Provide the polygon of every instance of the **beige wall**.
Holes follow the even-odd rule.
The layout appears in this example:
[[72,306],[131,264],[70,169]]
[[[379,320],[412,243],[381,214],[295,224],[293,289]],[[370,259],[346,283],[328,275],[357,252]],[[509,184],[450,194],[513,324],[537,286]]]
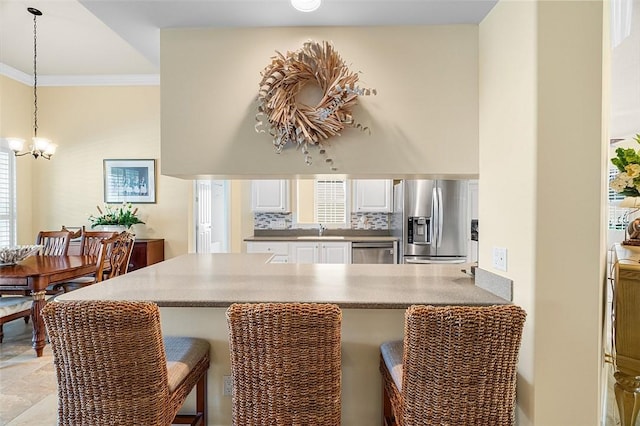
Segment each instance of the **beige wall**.
[[[9,78],[0,75],[0,137],[18,137],[29,141],[33,134],[33,95],[32,88]],[[36,163],[26,156],[16,159],[16,190],[17,214],[20,219],[17,224],[17,236],[19,244],[33,244],[35,236],[32,225],[33,203],[32,190],[32,170]]]
[[[41,87],[38,92],[40,136],[49,136],[59,145],[57,155],[50,161],[25,157],[18,159],[19,168],[30,162],[32,170],[32,186],[28,188],[21,184],[19,191],[19,204],[32,191],[32,214],[19,216],[20,229],[19,243],[32,242],[39,229],[59,229],[60,225],[74,226],[89,225],[88,216],[96,213],[96,205],[103,204],[103,159],[160,159],[160,87]],[[160,175],[161,162],[157,163],[157,204],[136,204],[146,225],[133,226],[139,238],[164,238],[166,258],[187,252],[192,192],[191,182]],[[30,90],[14,92],[10,99],[30,98]],[[25,227],[24,222],[30,222],[30,227]]]
[[[526,308],[528,316],[521,354],[518,382],[518,425],[599,425],[601,382],[601,291],[604,280],[604,180],[607,157],[603,123],[604,64],[608,61],[602,47],[608,36],[603,26],[603,2],[515,2],[501,1],[480,26],[480,183],[479,218],[482,228],[479,262],[481,267],[514,280],[514,302]],[[492,247],[508,248],[508,272],[494,270],[491,265]]]
[[288,149],[279,156],[274,153],[272,142],[267,134],[255,132],[256,99],[260,74],[276,51],[298,50],[306,40],[330,40],[353,71],[361,71],[361,86],[378,89],[378,96],[363,96],[354,112],[355,120],[372,129],[371,135],[347,128],[340,137],[331,139],[328,151],[338,169],[337,173],[363,177],[414,176],[477,176],[478,168],[478,54],[477,25],[421,27],[337,27],[205,29],[193,30],[175,29],[163,30],[161,34],[162,145],[163,173],[178,176],[206,175],[236,177],[260,176],[285,177],[330,173],[330,169],[313,149],[314,165],[306,166],[299,150]]

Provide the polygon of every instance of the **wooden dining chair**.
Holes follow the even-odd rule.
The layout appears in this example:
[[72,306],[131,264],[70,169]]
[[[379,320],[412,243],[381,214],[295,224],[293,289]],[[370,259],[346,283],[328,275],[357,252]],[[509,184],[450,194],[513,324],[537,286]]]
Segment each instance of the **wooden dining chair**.
[[117,235],[117,232],[109,231],[87,231],[83,230],[80,236],[80,255],[98,256],[102,245],[102,241],[113,237]]
[[406,310],[404,340],[382,343],[380,368],[383,385],[383,415],[382,424],[386,426],[434,425],[452,425],[461,426],[494,425],[506,426],[514,424],[517,363],[523,327],[526,315],[522,309],[514,305],[488,306],[456,306],[440,307],[415,305]]
[[40,252],[40,255],[53,256],[63,256],[68,254],[68,250],[71,237],[71,233],[68,231],[40,231],[37,236],[36,244],[43,246]]
[[[58,400],[58,425],[67,426],[141,425],[150,426],[166,426],[173,424],[207,425],[207,373],[210,362],[210,346],[207,340],[188,337],[162,337],[159,307],[150,302],[114,301],[71,301],[67,302],[50,302],[41,311],[52,349],[57,378]],[[196,388],[195,413],[191,415],[177,415],[188,394]]]
[[23,318],[26,324],[29,322],[30,315],[33,298],[30,296],[8,295],[0,295],[0,343],[2,343],[4,335],[3,332],[3,325],[8,322],[21,318]]
[[96,274],[96,282],[98,282],[124,274],[128,272],[129,263],[135,241],[135,235],[126,231],[109,238],[100,241],[101,246],[98,255],[98,260]]
[[294,425],[339,426],[341,419],[341,364],[340,343],[341,311],[337,305],[298,303],[260,303],[256,304],[233,304],[227,310],[233,386],[232,395],[232,413],[233,425],[240,426],[267,425]]
[[[96,259],[96,266],[99,262],[99,256],[102,245],[102,241],[109,239],[117,235],[117,232],[109,231],[86,231],[83,226],[80,232],[80,248],[79,255],[94,256]],[[52,291],[55,293],[60,289],[67,292],[93,284],[97,282],[95,273],[87,276],[78,278],[62,283],[58,283],[52,286]]]

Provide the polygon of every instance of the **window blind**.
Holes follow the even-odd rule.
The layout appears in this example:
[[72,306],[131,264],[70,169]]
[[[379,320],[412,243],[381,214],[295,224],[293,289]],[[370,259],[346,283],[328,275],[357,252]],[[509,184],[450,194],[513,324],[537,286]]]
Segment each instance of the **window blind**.
[[315,180],[315,222],[323,224],[344,224],[347,222],[346,182],[345,180]]
[[[629,209],[618,207],[619,202],[625,198],[624,194],[616,193],[610,186],[608,189],[609,210],[608,221],[608,229],[613,230],[624,230],[629,220],[628,215],[630,213]],[[611,182],[620,171],[614,166],[610,166],[609,171],[609,177],[608,181]]]
[[12,151],[6,147],[0,146],[0,246],[12,246],[16,244],[16,234],[15,230],[16,226],[15,189],[15,157]]

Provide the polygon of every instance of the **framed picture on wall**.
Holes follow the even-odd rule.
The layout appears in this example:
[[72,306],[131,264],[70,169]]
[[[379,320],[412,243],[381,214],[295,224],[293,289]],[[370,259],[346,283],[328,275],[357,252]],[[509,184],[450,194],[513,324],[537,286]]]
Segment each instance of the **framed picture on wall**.
[[105,159],[103,163],[104,177],[104,203],[120,203],[124,202],[139,203],[156,203],[156,186],[155,159]]

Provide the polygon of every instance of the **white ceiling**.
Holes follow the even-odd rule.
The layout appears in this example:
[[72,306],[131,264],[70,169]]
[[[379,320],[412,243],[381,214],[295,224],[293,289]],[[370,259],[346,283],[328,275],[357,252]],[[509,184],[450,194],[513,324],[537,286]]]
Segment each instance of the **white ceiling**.
[[155,75],[159,74],[160,29],[184,27],[279,26],[346,26],[393,25],[478,24],[498,0],[325,0],[316,12],[304,13],[293,10],[288,0],[35,0],[0,0],[0,72],[30,84],[33,71],[33,16],[27,11],[27,7],[34,7],[42,11],[43,15],[37,18],[37,36],[39,85],[89,76],[114,76]]

